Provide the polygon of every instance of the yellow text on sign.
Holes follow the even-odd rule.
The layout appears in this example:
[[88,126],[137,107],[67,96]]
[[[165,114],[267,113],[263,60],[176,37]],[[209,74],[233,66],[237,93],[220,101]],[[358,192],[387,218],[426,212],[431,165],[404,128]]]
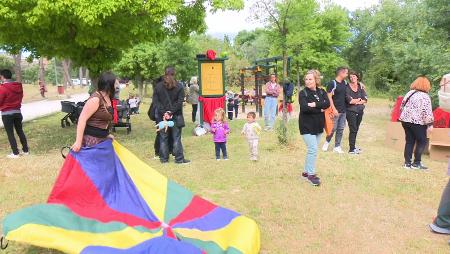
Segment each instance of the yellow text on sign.
[[222,63],[201,63],[201,87],[202,91],[201,91],[203,96],[214,95],[224,95],[223,72],[223,67]]

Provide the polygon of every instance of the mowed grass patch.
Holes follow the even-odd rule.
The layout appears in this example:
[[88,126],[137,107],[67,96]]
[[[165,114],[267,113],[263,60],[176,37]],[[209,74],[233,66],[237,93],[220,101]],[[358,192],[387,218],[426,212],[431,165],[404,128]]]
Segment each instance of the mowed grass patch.
[[[319,152],[317,168],[323,183],[321,187],[313,187],[300,179],[300,174],[304,164],[306,149],[299,133],[297,119],[289,121],[290,143],[286,148],[277,144],[276,132],[262,132],[259,149],[260,161],[250,162],[247,142],[239,133],[245,122],[243,119],[230,121],[232,131],[228,141],[229,161],[216,161],[212,136],[193,137],[192,132],[194,126],[190,121],[190,105],[186,106],[185,115],[187,126],[183,131],[183,141],[186,157],[193,162],[188,165],[162,164],[153,159],[154,125],[146,115],[148,103],[142,106],[140,115],[132,116],[133,131],[127,136],[125,130],[118,129],[114,135],[119,142],[155,169],[198,194],[220,205],[235,210],[256,220],[260,227],[262,235],[262,253],[448,253],[447,237],[431,234],[426,227],[435,216],[441,193],[448,179],[446,175],[447,163],[431,161],[425,155],[424,162],[432,169],[428,172],[408,171],[402,168],[403,153],[385,146],[384,141],[390,110],[387,101],[374,99],[368,105],[358,138],[358,144],[363,150],[363,154],[355,156]],[[45,202],[63,161],[58,150],[65,145],[71,145],[75,138],[75,127],[60,129],[59,124],[61,113],[25,124],[25,129],[30,141],[32,155],[12,161],[0,156],[0,202],[0,217],[26,206]],[[5,253],[58,253],[47,250],[11,242]],[[0,153],[6,155],[10,152],[5,133],[0,129]],[[343,140],[344,151],[348,149],[348,127]]]

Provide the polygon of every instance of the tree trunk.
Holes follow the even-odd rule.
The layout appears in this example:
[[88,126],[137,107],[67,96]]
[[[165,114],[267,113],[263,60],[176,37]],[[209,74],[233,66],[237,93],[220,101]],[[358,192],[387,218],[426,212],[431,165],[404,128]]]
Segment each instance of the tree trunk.
[[147,82],[145,83],[144,84],[144,97],[142,97],[142,99],[147,96],[148,96],[148,92],[147,88],[148,90],[148,86]]
[[45,66],[44,61],[45,63],[46,59],[42,57],[40,58],[39,59],[39,76],[38,78],[39,82],[39,86],[40,92],[42,97],[45,98],[45,92],[47,91],[46,87],[45,78]]
[[81,67],[79,67],[79,76],[80,84],[81,84],[83,76],[83,68]]
[[68,85],[69,86],[71,87],[73,86],[70,74],[70,69],[71,63],[70,59],[65,59],[62,61],[63,73],[63,83],[66,90]]
[[136,75],[136,82],[138,86],[138,89],[140,98],[144,97],[143,96],[143,80],[141,75]]
[[[283,62],[283,87],[286,82],[288,82],[288,61],[287,48],[286,41],[287,39],[285,35],[282,52]],[[285,92],[283,88],[283,112],[282,110],[283,118],[283,122],[286,128],[288,120],[287,113],[287,106]]]
[[17,54],[13,56],[15,61],[15,65],[14,69],[16,78],[16,81],[21,83],[22,81],[22,69],[21,67],[22,53],[20,50]]

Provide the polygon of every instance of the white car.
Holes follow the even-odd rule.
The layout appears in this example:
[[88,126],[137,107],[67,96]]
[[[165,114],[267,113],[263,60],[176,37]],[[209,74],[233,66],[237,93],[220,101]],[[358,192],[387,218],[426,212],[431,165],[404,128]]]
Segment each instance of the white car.
[[72,79],[72,84],[75,85],[81,85],[80,79]]

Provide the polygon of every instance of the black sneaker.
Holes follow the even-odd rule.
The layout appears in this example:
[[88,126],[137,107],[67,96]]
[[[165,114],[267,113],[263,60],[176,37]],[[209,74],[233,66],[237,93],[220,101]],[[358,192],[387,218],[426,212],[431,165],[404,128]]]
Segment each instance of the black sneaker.
[[359,155],[360,153],[360,151],[356,149],[353,150],[348,152],[350,153],[348,154],[355,155]]
[[419,162],[420,163],[415,163],[411,164],[411,168],[413,169],[422,170],[426,170],[429,168],[425,166]]
[[161,164],[169,163],[169,161],[167,160],[160,160]]
[[308,182],[314,186],[319,186],[321,184],[320,179],[321,178],[319,178],[315,175],[309,175],[307,178]]
[[176,164],[188,164],[192,161],[185,159],[184,159],[180,161],[175,161]]
[[411,163],[405,163],[403,166],[403,168],[407,169],[411,169]]

